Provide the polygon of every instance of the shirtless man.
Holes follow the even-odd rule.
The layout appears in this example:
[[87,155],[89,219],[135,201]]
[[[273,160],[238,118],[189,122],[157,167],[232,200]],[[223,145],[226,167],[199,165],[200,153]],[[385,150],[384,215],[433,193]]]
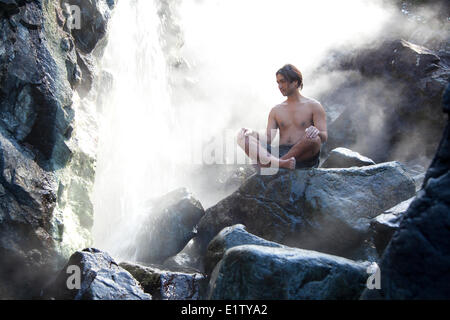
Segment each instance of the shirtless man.
[[[243,127],[238,134],[237,141],[239,145],[251,159],[256,160],[260,167],[276,167],[289,169],[318,167],[319,161],[321,144],[327,141],[327,133],[326,114],[324,109],[318,101],[304,96],[299,92],[303,87],[303,78],[301,72],[292,65],[288,64],[279,70],[276,75],[279,91],[288,99],[276,106],[270,111],[265,139],[256,132]],[[272,155],[270,143],[275,139],[277,129],[280,129],[279,158]]]

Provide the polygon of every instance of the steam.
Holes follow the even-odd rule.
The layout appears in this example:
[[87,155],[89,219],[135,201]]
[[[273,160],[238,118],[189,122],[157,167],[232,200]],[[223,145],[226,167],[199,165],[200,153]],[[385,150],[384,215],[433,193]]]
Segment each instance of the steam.
[[[399,13],[383,1],[283,0],[208,0],[160,1],[137,0],[118,2],[109,30],[109,41],[101,67],[114,76],[114,86],[104,99],[95,190],[95,217],[94,234],[96,245],[120,258],[132,259],[136,229],[149,209],[145,204],[147,200],[161,195],[180,187],[188,187],[206,208],[218,202],[225,194],[215,193],[210,184],[215,178],[194,159],[204,160],[206,145],[222,140],[221,145],[234,145],[234,136],[225,133],[236,132],[243,126],[264,132],[270,109],[283,100],[275,81],[275,72],[286,63],[294,63],[303,73],[305,85],[302,94],[315,98],[349,79],[346,73],[316,74],[321,64],[333,48],[354,49],[370,43],[385,35],[386,29]],[[338,100],[333,106],[327,106],[331,119],[341,112]],[[374,126],[383,122],[383,115],[374,112]],[[236,146],[234,158],[243,156]],[[424,32],[429,32],[429,27],[423,27]],[[429,40],[435,33],[430,31]],[[371,86],[385,86],[375,83]]]

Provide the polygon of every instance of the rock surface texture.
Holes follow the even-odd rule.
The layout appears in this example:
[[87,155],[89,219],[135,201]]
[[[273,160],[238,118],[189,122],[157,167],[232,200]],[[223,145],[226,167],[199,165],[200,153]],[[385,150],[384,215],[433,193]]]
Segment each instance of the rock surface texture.
[[[95,70],[93,63],[97,56],[114,3],[112,0],[66,0],[62,1],[22,0],[2,0],[0,4],[0,167],[0,298],[30,298],[38,295],[42,284],[47,278],[49,272],[58,270],[73,251],[90,245],[91,238],[90,231],[93,224],[93,208],[90,193],[93,184],[96,152],[94,135],[96,131],[95,110],[84,98],[90,89]],[[74,29],[69,22],[70,5],[77,5],[82,8],[80,28]],[[83,43],[84,35],[89,35],[88,43]]]
[[338,257],[311,251],[289,248],[273,248],[254,245],[244,245],[229,249],[212,274],[210,281],[208,299],[242,300],[251,299],[279,299],[308,300],[357,299],[365,287],[367,276],[367,265]]
[[410,198],[415,194],[415,184],[398,162],[393,162],[358,168],[336,169],[318,169],[289,171],[283,170],[272,176],[253,175],[237,191],[214,206],[208,209],[197,226],[198,234],[179,255],[172,258],[172,262],[176,261],[187,266],[203,270],[202,260],[208,244],[223,228],[237,224],[244,224],[248,231],[264,239],[289,246],[318,251],[354,259],[367,259],[367,254],[361,251],[368,233],[371,219],[400,202]]
[[[363,294],[363,298],[390,299],[448,299],[450,295],[450,275],[448,271],[450,267],[450,170],[450,129],[447,116],[447,125],[435,157],[426,175],[423,186],[417,197],[411,204],[404,216],[399,227],[385,251],[380,263],[381,277],[381,290],[368,290]],[[445,113],[450,114],[450,85],[448,85],[443,98],[443,108]]]
[[199,273],[193,272],[190,270],[179,270],[175,271],[171,270],[167,270],[158,266],[153,265],[149,266],[144,266],[137,264],[124,262],[119,265],[128,271],[129,271],[140,284],[145,292],[151,294],[154,300],[199,300],[204,289],[205,276]]
[[420,45],[401,39],[392,39],[374,43],[359,50],[355,50],[349,53],[338,53],[330,55],[322,70],[327,75],[336,74],[336,84],[319,98],[323,105],[333,114],[333,110],[339,110],[328,123],[329,138],[323,149],[325,154],[338,147],[344,147],[358,152],[372,159],[377,163],[395,160],[403,162],[421,157],[432,158],[439,142],[439,138],[445,126],[445,120],[441,115],[440,109],[441,97],[450,75],[450,67],[446,59],[440,59],[449,53],[448,44],[445,51],[434,51]]
[[169,193],[160,198],[153,200],[150,207],[147,218],[138,232],[136,244],[137,247],[136,260],[141,262],[150,263],[162,263],[165,259],[178,253],[189,241],[195,234],[194,228],[205,213],[200,202],[196,199],[186,189],[182,188]]
[[[151,295],[145,293],[140,285],[133,277],[130,273],[121,267],[106,253],[96,249],[90,248],[74,253],[70,258],[68,262],[59,275],[47,290],[46,294],[48,298],[67,300],[151,300]],[[76,275],[79,269],[80,280],[78,284],[75,279]],[[79,289],[75,287],[79,285]]]

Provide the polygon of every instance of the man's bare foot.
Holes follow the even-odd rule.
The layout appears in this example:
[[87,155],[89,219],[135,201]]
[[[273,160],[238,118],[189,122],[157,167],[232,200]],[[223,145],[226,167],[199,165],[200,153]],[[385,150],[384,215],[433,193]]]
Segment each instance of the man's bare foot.
[[280,160],[279,164],[280,168],[291,169],[289,170],[294,170],[296,166],[296,159],[293,157],[290,158],[286,160]]

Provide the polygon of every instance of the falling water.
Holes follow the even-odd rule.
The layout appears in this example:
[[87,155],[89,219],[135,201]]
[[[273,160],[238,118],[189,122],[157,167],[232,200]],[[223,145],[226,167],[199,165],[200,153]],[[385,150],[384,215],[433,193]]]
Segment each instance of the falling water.
[[[375,36],[389,17],[376,1],[315,1],[281,0],[259,1],[211,0],[207,1],[125,0],[117,3],[108,32],[109,40],[100,68],[113,74],[113,86],[103,98],[96,179],[94,194],[94,231],[95,245],[120,258],[132,259],[136,244],[133,237],[146,212],[145,201],[180,187],[191,187],[186,162],[195,148],[189,141],[200,144],[222,134],[226,130],[233,132],[244,126],[263,131],[270,108],[282,100],[276,86],[274,72],[285,63],[294,63],[304,72],[306,95],[314,95],[331,84],[324,79],[319,85],[310,84],[311,73],[330,47],[343,44],[351,39],[355,42]],[[177,7],[184,44],[182,48],[170,47],[171,32],[181,32],[175,28],[167,28],[167,15],[162,11],[170,3]],[[211,191],[207,189],[193,191],[206,207],[204,200]],[[200,138],[194,139],[191,133],[194,129],[200,132]]]
[[132,258],[132,237],[145,211],[144,201],[162,194],[176,187],[174,167],[170,148],[174,143],[176,122],[171,105],[165,58],[161,46],[160,31],[160,20],[154,2],[148,1],[119,1],[109,28],[109,40],[102,63],[101,68],[111,73],[113,77],[113,86],[103,101],[103,107],[96,178],[94,197],[95,216],[94,235],[96,246],[106,249],[120,257]]

